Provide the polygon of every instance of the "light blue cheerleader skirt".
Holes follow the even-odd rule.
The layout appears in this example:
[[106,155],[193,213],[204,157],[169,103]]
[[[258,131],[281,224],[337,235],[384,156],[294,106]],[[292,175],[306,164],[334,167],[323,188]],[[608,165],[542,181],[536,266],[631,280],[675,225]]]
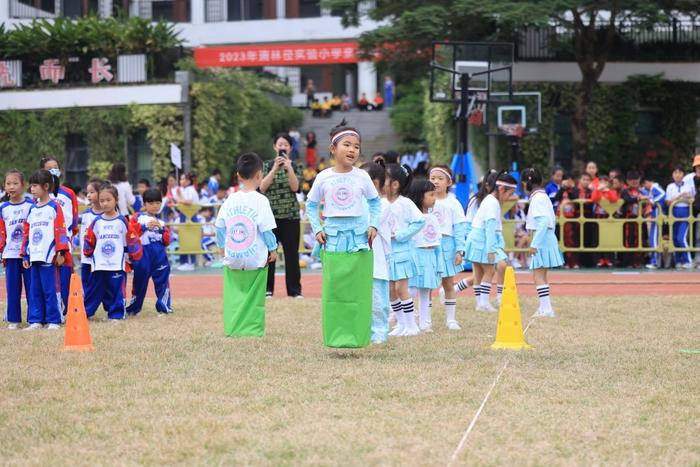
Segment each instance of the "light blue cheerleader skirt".
[[[564,262],[563,256],[559,248],[558,242],[554,232],[552,229],[547,229],[543,246],[537,249],[537,253],[531,257],[529,269],[551,268],[555,268],[563,266]],[[534,235],[534,231],[530,231],[531,239]]]
[[488,253],[486,250],[486,234],[484,229],[480,228],[475,228],[470,231],[467,241],[466,251],[465,253],[467,260],[473,263],[486,264],[494,264],[507,259],[504,249],[505,247],[505,242],[501,232],[496,232],[495,255],[495,261],[492,262],[488,260]]
[[442,253],[443,261],[443,271],[440,277],[452,277],[463,271],[464,258],[461,265],[457,266],[454,264],[454,260],[456,253],[456,242],[454,237],[443,235],[440,248]]
[[[347,230],[338,230],[331,228],[323,228],[326,235],[326,241],[325,250],[331,252],[355,252],[369,249],[367,229],[363,227]],[[316,241],[312,254],[313,257],[320,258],[321,245]]]
[[409,286],[414,288],[433,289],[439,287],[441,283],[441,277],[444,271],[444,259],[442,253],[441,248],[437,247],[431,248],[416,248],[414,253],[416,268],[416,275],[409,279]]
[[391,281],[395,281],[405,279],[409,279],[416,274],[416,268],[414,255],[412,251],[410,241],[404,242],[399,242],[393,239],[391,240],[392,251],[389,257],[389,276]]

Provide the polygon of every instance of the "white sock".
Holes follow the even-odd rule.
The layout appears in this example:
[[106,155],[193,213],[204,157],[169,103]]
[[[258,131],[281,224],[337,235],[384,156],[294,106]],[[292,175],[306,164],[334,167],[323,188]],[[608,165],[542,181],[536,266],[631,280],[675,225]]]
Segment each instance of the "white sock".
[[504,286],[502,285],[504,284],[497,284],[497,297],[498,303],[501,303],[502,295]]
[[402,301],[401,304],[403,312],[404,324],[405,328],[409,329],[413,329],[417,328],[417,324],[415,318],[414,307],[414,303],[413,299],[407,299],[409,300]]
[[550,289],[549,284],[543,284],[545,285],[535,286],[540,300],[540,309],[544,311],[550,311],[552,310],[550,298]]
[[431,327],[431,317],[430,294],[431,289],[418,288],[419,302],[419,316],[420,328],[423,329]]
[[398,298],[397,300],[395,300],[390,303],[392,311],[393,312],[394,312],[396,318],[397,326],[402,326],[403,324],[403,314],[401,306],[401,302]]
[[454,299],[446,299],[445,301],[446,319],[447,322],[456,322],[456,300]]
[[454,290],[456,293],[465,290],[469,287],[467,279],[461,279],[461,280],[454,284]]
[[480,302],[483,306],[484,305],[488,304],[490,299],[491,284],[486,282],[482,282],[480,286]]

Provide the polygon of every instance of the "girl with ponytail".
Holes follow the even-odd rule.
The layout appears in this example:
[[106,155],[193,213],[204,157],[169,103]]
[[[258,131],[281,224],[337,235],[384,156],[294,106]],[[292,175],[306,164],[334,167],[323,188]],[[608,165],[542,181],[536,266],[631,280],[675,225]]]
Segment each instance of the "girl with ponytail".
[[526,228],[529,232],[532,239],[529,252],[531,256],[530,267],[533,271],[536,290],[540,301],[540,305],[534,316],[539,317],[554,317],[555,313],[552,308],[550,298],[550,290],[547,278],[547,269],[563,266],[564,262],[555,234],[556,219],[551,200],[542,187],[543,181],[541,173],[536,168],[527,168],[521,173],[522,186],[529,195],[529,205],[526,222]]
[[416,270],[411,239],[420,231],[425,221],[423,214],[416,205],[407,196],[413,175],[410,167],[405,165],[388,164],[385,189],[388,205],[387,221],[391,232],[391,253],[389,258],[390,304],[397,321],[396,327],[390,332],[389,336],[410,336],[417,335],[420,331],[415,320],[414,309],[414,304],[408,290],[408,280],[416,275]]
[[495,273],[495,266],[500,263],[504,264],[507,257],[504,251],[505,243],[502,232],[502,222],[501,205],[512,197],[517,187],[516,180],[504,170],[495,177],[494,184],[486,189],[490,192],[482,198],[472,223],[472,229],[467,237],[466,252],[466,258],[473,263],[475,278],[475,289],[478,288],[479,293],[476,306],[477,311],[497,312],[489,300],[492,280]]

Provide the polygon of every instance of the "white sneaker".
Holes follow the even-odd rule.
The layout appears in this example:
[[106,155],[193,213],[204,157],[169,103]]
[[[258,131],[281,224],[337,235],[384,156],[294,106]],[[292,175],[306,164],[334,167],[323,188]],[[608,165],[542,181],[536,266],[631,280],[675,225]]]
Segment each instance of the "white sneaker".
[[44,326],[40,323],[31,323],[30,325],[23,330],[28,331],[30,331],[40,329],[44,328],[42,327]]
[[458,331],[462,329],[458,322],[456,321],[447,321],[446,324],[447,329],[450,330],[454,331]]
[[10,323],[7,325],[7,329],[10,330],[18,330],[19,328],[19,323]]
[[659,268],[655,265],[650,263],[650,264],[645,265],[646,269],[652,270],[655,270]]
[[300,294],[298,295],[293,296],[294,299],[303,299],[304,297]]
[[371,344],[375,345],[379,345],[384,344],[387,342],[379,339],[373,339],[371,342]]
[[492,306],[490,302],[485,303],[487,304],[477,306],[477,311],[493,313],[491,312],[497,312],[498,310]]
[[51,330],[60,330],[61,328],[61,326],[59,324],[51,323],[46,326],[46,329]]
[[518,269],[522,268],[520,261],[514,258],[514,259],[511,260],[511,265],[514,269]]
[[556,317],[555,312],[551,309],[548,310],[538,309],[533,315],[532,317],[537,318],[543,317],[552,318]]
[[425,328],[420,328],[420,331],[423,333],[432,333],[434,332],[432,328],[433,327],[423,327]]
[[420,334],[420,329],[415,321],[415,318],[412,316],[407,316],[406,319],[408,322],[404,330],[403,336],[415,336],[419,334]]
[[397,323],[397,324],[393,329],[393,330],[389,332],[389,336],[396,337],[402,336],[405,330],[402,324]]
[[693,269],[693,264],[691,263],[686,263],[682,265],[683,270],[684,269]]
[[178,271],[189,272],[194,271],[195,269],[195,265],[192,263],[185,263],[180,265],[176,268]]
[[445,291],[443,287],[440,287],[439,290],[439,296],[440,304],[444,305],[445,301]]

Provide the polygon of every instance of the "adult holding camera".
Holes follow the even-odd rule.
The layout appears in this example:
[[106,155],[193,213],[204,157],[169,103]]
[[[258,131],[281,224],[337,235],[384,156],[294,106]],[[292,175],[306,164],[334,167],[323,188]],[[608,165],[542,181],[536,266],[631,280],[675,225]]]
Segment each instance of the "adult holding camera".
[[[293,140],[287,133],[281,133],[275,136],[273,147],[277,156],[272,160],[266,162],[264,166],[264,177],[260,186],[260,191],[266,195],[270,203],[275,219],[277,227],[274,232],[278,242],[282,244],[285,260],[285,280],[288,297],[302,298],[301,283],[301,275],[299,265],[300,221],[300,209],[296,194],[301,190],[302,168],[289,158]],[[267,288],[267,297],[272,296],[274,292],[275,268],[275,262],[269,264]]]

